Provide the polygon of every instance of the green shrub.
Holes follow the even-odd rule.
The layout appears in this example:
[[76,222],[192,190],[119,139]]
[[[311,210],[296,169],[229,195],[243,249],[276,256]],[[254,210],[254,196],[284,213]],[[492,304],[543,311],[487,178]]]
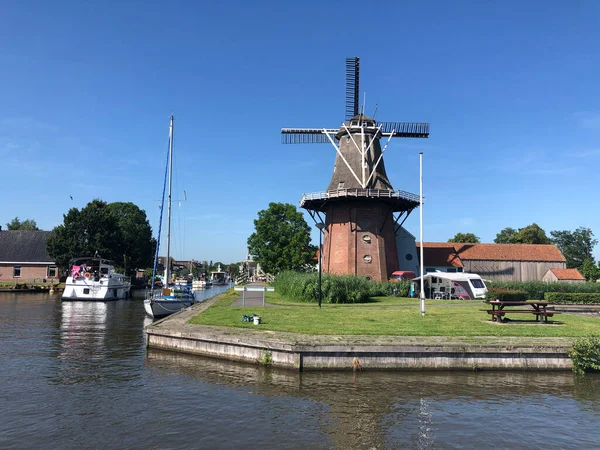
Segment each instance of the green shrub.
[[600,283],[591,282],[581,283],[550,282],[538,281],[515,282],[486,281],[487,288],[498,288],[511,290],[524,291],[528,293],[527,298],[534,300],[543,300],[545,292],[559,292],[582,293],[600,293]]
[[[362,277],[343,275],[322,274],[321,288],[322,296],[322,303],[367,303],[372,297],[393,295],[407,297],[411,285],[408,281],[389,283],[372,281]],[[318,273],[303,273],[287,271],[279,274],[275,277],[273,285],[278,293],[293,300],[305,302],[318,302]]]
[[522,302],[527,300],[528,292],[524,291],[511,290],[507,289],[495,288],[488,288],[488,292],[486,294],[486,300],[516,301]]
[[591,335],[591,336],[579,338],[574,344],[569,354],[572,361],[573,371],[579,374],[583,374],[586,372],[600,371],[600,338],[595,335]]
[[544,298],[547,301],[559,304],[600,304],[600,293],[576,293],[554,292],[546,292]]

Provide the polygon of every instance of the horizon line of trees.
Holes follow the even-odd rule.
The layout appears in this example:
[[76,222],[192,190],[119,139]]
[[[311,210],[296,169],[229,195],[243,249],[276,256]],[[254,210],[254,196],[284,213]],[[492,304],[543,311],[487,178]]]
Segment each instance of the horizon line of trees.
[[[137,269],[144,269],[144,276],[151,277],[156,243],[144,211],[132,203],[115,202],[110,204],[96,199],[80,210],[72,208],[63,217],[63,223],[52,230],[58,237],[51,236],[47,250],[49,254],[63,271],[67,269],[69,260],[74,257],[98,254],[104,258],[113,260],[118,268],[130,275]],[[238,276],[240,262],[226,263],[219,261],[204,261],[191,269],[185,268],[177,271],[177,276],[208,274],[219,266],[233,276]],[[18,216],[6,224],[7,230],[41,231],[34,219],[20,220]]]

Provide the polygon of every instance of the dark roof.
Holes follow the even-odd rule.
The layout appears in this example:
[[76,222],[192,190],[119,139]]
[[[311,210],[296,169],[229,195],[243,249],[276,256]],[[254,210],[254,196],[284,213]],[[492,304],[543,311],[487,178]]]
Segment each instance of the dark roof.
[[19,262],[23,263],[30,262],[46,262],[51,263],[55,261],[48,255],[46,249],[46,241],[52,232],[48,231],[4,230],[0,232],[0,262]]
[[[464,267],[464,266],[454,247],[448,246],[441,246],[437,247],[429,245],[431,243],[424,243],[423,251],[424,265],[427,266],[437,266],[444,267],[448,266],[453,267]],[[418,256],[420,259],[420,252],[418,252]],[[417,243],[417,248],[419,247],[419,243]]]

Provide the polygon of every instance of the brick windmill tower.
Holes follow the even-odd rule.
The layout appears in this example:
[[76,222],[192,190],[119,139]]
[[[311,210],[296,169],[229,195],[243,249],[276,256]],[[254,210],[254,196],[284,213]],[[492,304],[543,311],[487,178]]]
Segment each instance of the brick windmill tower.
[[[339,129],[282,128],[282,144],[329,143],[336,149],[336,158],[332,178],[326,191],[303,195],[299,206],[309,211],[315,223],[324,223],[324,239],[322,249],[323,272],[361,276],[384,282],[399,267],[396,239],[396,233],[409,215],[419,204],[420,196],[402,191],[394,191],[385,171],[383,154],[392,138],[428,138],[430,126],[426,123],[380,122],[359,112],[359,58],[346,58],[346,112],[345,121]],[[381,138],[388,138],[382,150],[380,143]]]

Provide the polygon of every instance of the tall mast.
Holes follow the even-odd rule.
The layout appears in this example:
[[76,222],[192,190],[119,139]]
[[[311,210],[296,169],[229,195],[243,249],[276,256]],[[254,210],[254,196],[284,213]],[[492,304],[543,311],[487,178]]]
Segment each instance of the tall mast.
[[169,147],[169,177],[168,184],[169,182],[168,193],[168,204],[167,227],[167,254],[166,259],[165,278],[165,282],[167,287],[170,279],[170,242],[171,220],[171,209],[172,187],[172,168],[173,150],[174,128],[174,118],[173,114],[170,118]]

